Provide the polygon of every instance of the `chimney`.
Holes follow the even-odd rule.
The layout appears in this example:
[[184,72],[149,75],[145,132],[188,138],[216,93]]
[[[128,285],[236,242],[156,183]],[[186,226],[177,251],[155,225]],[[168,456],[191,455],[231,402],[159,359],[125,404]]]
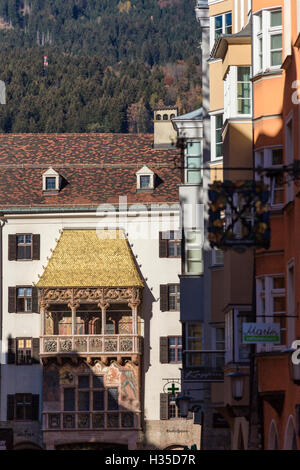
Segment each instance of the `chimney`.
[[177,117],[178,111],[177,107],[169,106],[160,106],[155,108],[154,109],[154,143],[153,148],[159,148],[164,149],[173,148],[176,143],[177,137],[177,133],[174,129],[171,120],[176,117]]

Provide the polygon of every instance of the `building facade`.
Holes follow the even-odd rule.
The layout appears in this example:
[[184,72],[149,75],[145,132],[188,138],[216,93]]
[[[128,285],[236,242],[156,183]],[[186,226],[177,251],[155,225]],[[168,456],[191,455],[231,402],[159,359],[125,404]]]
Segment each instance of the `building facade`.
[[200,442],[200,426],[195,424],[192,416],[187,420],[180,419],[175,403],[175,395],[180,392],[180,370],[182,358],[179,287],[181,239],[177,236],[180,225],[178,190],[181,170],[173,163],[181,156],[176,148],[153,149],[153,135],[76,134],[72,135],[1,135],[1,185],[7,189],[1,192],[2,301],[1,314],[2,340],[1,375],[1,425],[13,429],[15,448],[78,449],[151,449],[182,448]]
[[254,148],[255,166],[279,170],[262,176],[270,188],[271,230],[271,245],[268,251],[261,250],[256,252],[256,308],[258,317],[268,323],[276,323],[280,325],[280,342],[275,344],[257,346],[258,385],[263,419],[263,444],[265,449],[299,449],[299,414],[300,392],[297,377],[297,367],[293,367],[290,349],[294,340],[299,338],[299,321],[298,317],[299,295],[299,246],[298,225],[299,209],[298,186],[293,170],[289,175],[282,171],[283,165],[292,166],[297,164],[300,157],[299,124],[300,115],[299,96],[300,52],[300,1],[253,1],[253,74]]

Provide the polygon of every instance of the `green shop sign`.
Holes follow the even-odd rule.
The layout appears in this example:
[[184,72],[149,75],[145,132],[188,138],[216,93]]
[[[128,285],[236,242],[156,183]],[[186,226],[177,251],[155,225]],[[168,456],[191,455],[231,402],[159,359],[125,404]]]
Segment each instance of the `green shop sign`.
[[242,344],[254,344],[267,343],[280,344],[280,323],[264,323],[243,323],[242,334]]

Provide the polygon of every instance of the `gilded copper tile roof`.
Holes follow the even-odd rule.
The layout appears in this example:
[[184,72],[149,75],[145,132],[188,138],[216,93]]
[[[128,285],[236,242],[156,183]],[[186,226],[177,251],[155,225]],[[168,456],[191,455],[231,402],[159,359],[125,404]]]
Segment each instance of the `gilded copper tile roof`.
[[135,265],[131,250],[123,232],[118,230],[98,231],[90,229],[91,230],[64,230],[40,279],[37,284],[38,287],[130,287],[134,286],[143,287],[143,283]]

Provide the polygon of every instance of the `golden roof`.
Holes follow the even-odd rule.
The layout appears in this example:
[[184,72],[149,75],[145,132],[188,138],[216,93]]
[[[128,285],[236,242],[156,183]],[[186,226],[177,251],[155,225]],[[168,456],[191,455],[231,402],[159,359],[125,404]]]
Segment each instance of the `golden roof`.
[[64,230],[61,235],[45,269],[36,286],[39,287],[139,287],[143,287],[143,282],[137,270],[129,244],[122,231],[118,230]]

